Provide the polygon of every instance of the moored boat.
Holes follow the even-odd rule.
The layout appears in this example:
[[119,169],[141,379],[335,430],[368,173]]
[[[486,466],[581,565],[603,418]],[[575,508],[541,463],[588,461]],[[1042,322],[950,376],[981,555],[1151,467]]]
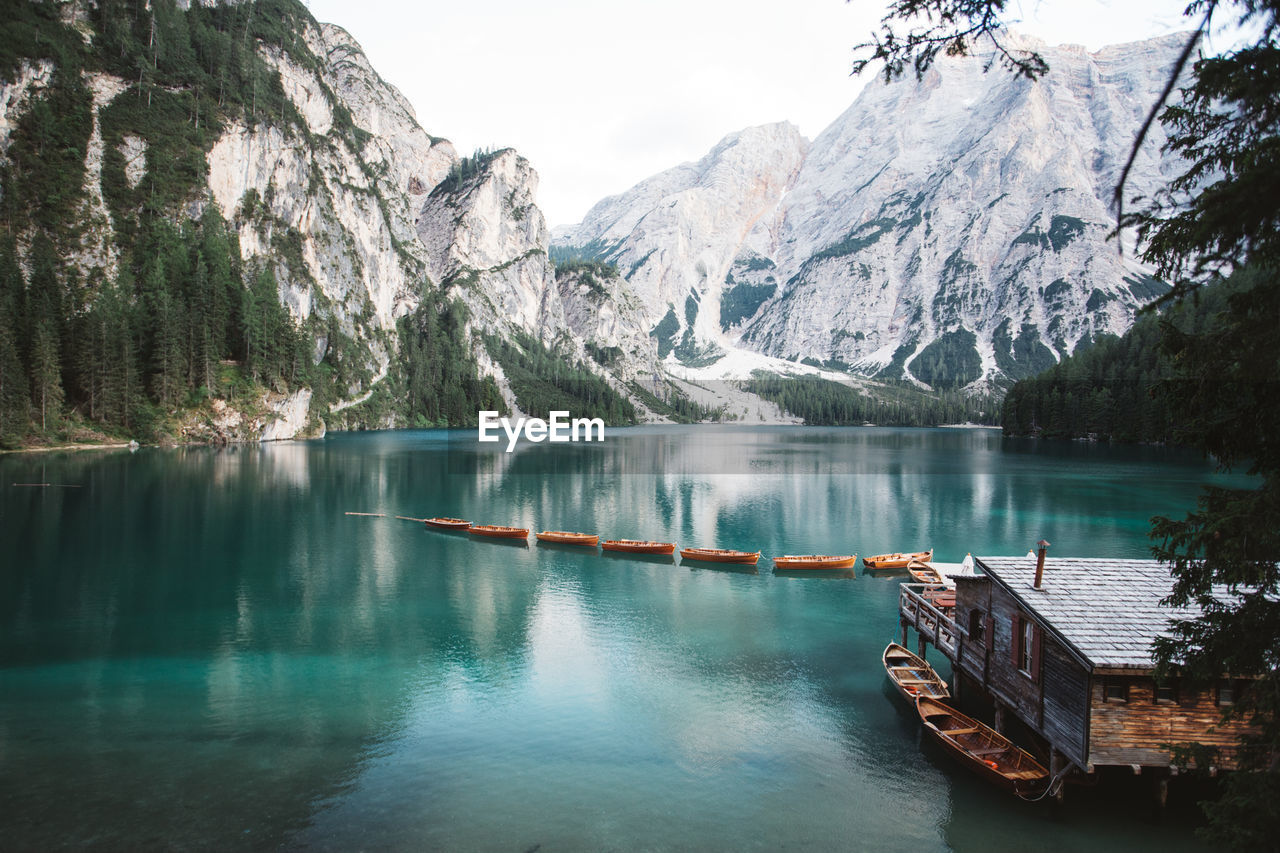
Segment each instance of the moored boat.
[[914,701],[926,733],[963,764],[985,779],[1018,794],[1039,793],[1048,784],[1049,773],[1034,757],[989,727],[932,698],[920,696]]
[[609,551],[645,554],[673,554],[676,544],[652,541],[620,539],[621,540],[607,540],[600,546],[605,550]]
[[877,555],[863,558],[864,567],[868,569],[898,569],[907,568],[912,561],[927,562],[932,559],[933,552],[931,548],[929,551],[909,554],[897,553]]
[[541,542],[572,545],[593,546],[598,545],[599,539],[598,535],[584,533],[564,531],[542,531],[536,534],[537,540]]
[[435,517],[423,519],[425,525],[434,528],[449,530],[465,530],[471,527],[471,522],[463,519],[444,517]]
[[894,686],[907,702],[914,704],[916,696],[925,696],[939,699],[949,698],[948,686],[927,661],[898,643],[890,643],[884,650],[882,658],[886,672]]
[[787,555],[774,558],[774,568],[782,570],[831,569],[846,569],[856,567],[857,555]]
[[943,585],[945,580],[939,571],[930,564],[916,560],[913,560],[908,563],[907,568],[908,573],[916,582],[937,585]]
[[725,549],[703,548],[685,548],[680,550],[681,559],[724,563],[747,564],[755,565],[760,556],[760,551],[748,552]]
[[492,525],[473,525],[468,529],[471,534],[495,538],[518,539],[527,539],[530,531],[526,528]]

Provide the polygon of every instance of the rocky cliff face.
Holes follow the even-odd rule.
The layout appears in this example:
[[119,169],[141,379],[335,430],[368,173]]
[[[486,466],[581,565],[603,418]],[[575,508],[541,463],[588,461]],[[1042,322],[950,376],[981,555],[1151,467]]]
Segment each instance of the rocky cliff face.
[[483,326],[494,332],[505,327],[519,328],[540,337],[563,329],[563,313],[554,283],[554,271],[547,254],[548,232],[542,213],[535,204],[538,177],[527,160],[510,148],[477,158],[473,174],[439,186],[427,196],[417,216],[416,234],[428,254],[428,275],[460,295]]
[[[206,170],[166,216],[175,223],[199,220],[206,205],[214,205],[234,234],[247,281],[265,266],[274,273],[279,299],[312,345],[311,359],[341,364],[339,387],[322,395],[271,392],[249,411],[193,409],[175,429],[188,438],[242,440],[249,435],[273,440],[324,428],[324,420],[346,426],[397,426],[403,415],[385,401],[403,387],[402,317],[439,309],[440,298],[461,300],[469,310],[463,354],[502,382],[502,371],[484,349],[483,335],[522,330],[545,342],[562,337],[577,356],[585,357],[582,340],[567,331],[554,271],[547,257],[549,234],[535,202],[538,175],[514,150],[484,157],[467,171],[450,143],[425,132],[404,96],[378,76],[354,40],[340,27],[315,22],[299,7],[289,12],[295,29],[272,43],[236,36],[276,77],[287,104],[268,112],[253,108],[256,95],[224,117],[204,156]],[[141,101],[137,82],[97,71],[83,74],[90,115],[77,248],[65,267],[81,281],[102,283],[115,279],[132,236],[121,236],[139,213],[104,199],[104,153],[123,160],[122,179],[132,191],[165,166],[145,132],[118,132],[104,145],[102,120],[125,91]],[[57,67],[51,61],[27,61],[0,83],[0,165],[18,120],[43,96]],[[151,27],[182,24],[181,13],[165,3],[153,13]],[[62,16],[90,35],[99,22],[82,8]],[[245,29],[255,10],[217,25]],[[19,256],[29,251],[29,237],[18,236]],[[252,86],[274,86],[276,81],[259,77]]]
[[662,358],[676,348],[688,362],[715,358],[726,342],[720,324],[722,290],[734,259],[748,235],[759,223],[773,219],[783,192],[796,180],[808,144],[793,125],[782,123],[747,129],[727,136],[700,161],[684,164],[647,180],[623,194],[599,201],[579,225],[558,230],[555,242],[585,256],[614,262],[626,280],[615,301],[633,307],[643,325],[632,336],[653,336]]
[[[1109,236],[1114,222],[1110,197],[1142,120],[1161,89],[1183,39],[1174,36],[1092,52],[1016,38],[1045,55],[1052,71],[1035,83],[996,70],[983,74],[987,55],[941,59],[922,79],[870,84],[850,108],[808,146],[797,135],[759,128],[728,139],[697,166],[680,166],[594,208],[581,225],[559,231],[556,243],[617,262],[652,320],[665,305],[671,306],[673,335],[693,327],[692,345],[672,346],[667,360],[698,364],[716,358],[709,345],[746,348],[767,355],[944,387],[978,387],[1038,371],[1098,332],[1122,333],[1131,323],[1136,309],[1162,290]],[[694,206],[682,192],[730,147],[748,146],[759,156],[740,154],[737,180],[713,180],[697,196],[699,221],[718,224],[716,242],[694,238],[687,211]],[[1160,154],[1163,135],[1156,128],[1129,177],[1128,195],[1146,195],[1165,180],[1174,164]],[[663,267],[648,274],[635,262],[660,257]],[[714,292],[719,316],[702,300]],[[682,314],[684,293],[691,310]]]
[[[302,131],[270,125],[231,125],[208,153],[210,194],[225,218],[237,224],[242,258],[275,264],[281,299],[299,322],[308,319],[320,302],[352,341],[371,378],[346,389],[351,397],[330,404],[334,413],[367,396],[371,385],[384,379],[390,367],[395,320],[417,306],[434,259],[415,234],[419,206],[459,159],[450,143],[425,133],[404,96],[377,76],[352,38],[340,27],[324,24],[307,28],[301,36],[318,61],[319,72],[308,70],[279,50],[265,50],[264,55],[277,70],[285,92],[306,124]],[[316,345],[320,355],[334,343],[323,336]],[[257,202],[247,210],[246,198]],[[339,116],[350,125],[338,125]]]

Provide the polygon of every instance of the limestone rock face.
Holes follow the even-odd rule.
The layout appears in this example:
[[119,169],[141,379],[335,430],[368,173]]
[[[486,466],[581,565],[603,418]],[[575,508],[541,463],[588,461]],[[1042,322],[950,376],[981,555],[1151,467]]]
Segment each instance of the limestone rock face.
[[[305,436],[308,425],[308,417],[312,394],[311,389],[300,389],[270,404],[275,417],[263,427],[259,436],[259,441],[285,440]],[[323,427],[319,433],[323,436]]]
[[[1041,51],[1052,71],[1035,83],[996,69],[982,73],[992,57],[980,47],[971,57],[943,57],[921,80],[872,81],[849,109],[807,146],[798,137],[790,157],[773,148],[766,167],[756,158],[739,158],[731,179],[703,179],[734,144],[743,145],[752,131],[728,138],[701,162],[677,167],[593,208],[582,224],[557,231],[557,246],[617,262],[652,323],[668,305],[677,324],[668,359],[697,364],[716,358],[701,345],[703,340],[789,360],[806,359],[853,372],[899,378],[933,386],[982,388],[1041,370],[1099,332],[1121,333],[1131,325],[1136,310],[1164,289],[1108,236],[1114,226],[1111,196],[1141,123],[1162,89],[1184,37],[1177,35],[1090,52],[1075,46],[1053,47],[1013,34],[1014,45]],[[1157,125],[1142,149],[1128,180],[1127,196],[1148,195],[1177,171],[1178,163],[1160,151],[1165,138]],[[714,238],[700,240],[690,222],[715,223]],[[693,342],[679,338],[687,323],[694,328]]]
[[22,63],[13,81],[0,79],[0,156],[7,152],[16,119],[24,109],[26,100],[32,92],[37,92],[47,86],[55,68],[51,61],[46,60],[33,64]]
[[[341,331],[355,341],[372,376],[385,377],[392,354],[386,343],[398,317],[418,306],[430,258],[417,239],[415,217],[418,202],[448,171],[457,158],[450,143],[430,136],[419,125],[404,96],[377,76],[352,38],[339,27],[325,24],[304,29],[304,41],[320,63],[319,73],[303,68],[280,51],[264,48],[263,55],[278,71],[283,89],[306,124],[305,133],[292,133],[273,125],[231,125],[209,152],[209,188],[224,217],[237,223],[243,259],[274,265],[282,301],[300,321],[309,317],[320,299],[338,319]],[[281,263],[281,248],[294,243],[302,266]],[[369,388],[352,387],[352,397],[363,396]]]
[[686,340],[688,349],[711,350],[724,342],[719,322],[721,291],[734,259],[748,234],[758,225],[771,223],[784,190],[796,179],[808,145],[795,126],[786,122],[750,128],[727,136],[697,163],[686,163],[651,178],[620,195],[604,199],[595,205],[579,225],[557,230],[555,243],[616,264],[626,280],[619,298],[637,307],[645,327],[634,332],[645,337],[670,315],[659,341]]
[[542,338],[563,328],[563,314],[554,284],[554,271],[547,254],[549,236],[544,217],[534,202],[539,178],[527,160],[509,148],[482,159],[478,172],[440,186],[426,199],[418,215],[417,235],[430,258],[428,270],[432,278],[455,289],[471,310],[473,318],[495,333],[505,327],[517,328]]

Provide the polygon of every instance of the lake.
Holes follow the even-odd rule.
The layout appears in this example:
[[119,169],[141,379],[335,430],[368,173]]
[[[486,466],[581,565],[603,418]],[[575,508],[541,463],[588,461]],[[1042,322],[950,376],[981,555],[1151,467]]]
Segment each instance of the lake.
[[[1149,517],[1190,510],[1201,483],[1231,483],[1195,454],[1175,450],[1004,439],[997,431],[698,426],[612,429],[600,444],[478,445],[473,431],[372,432],[269,445],[22,454],[0,457],[0,797],[5,849],[165,847],[560,851],[801,849],[1024,850],[1053,838],[1052,849],[1202,850],[1190,836],[1194,794],[1174,784],[1167,813],[1153,814],[1149,779],[1119,780],[1103,789],[1068,789],[1065,807],[1026,803],[988,787],[924,743],[915,716],[887,686],[879,653],[898,634],[897,579],[846,573],[774,576],[768,558],[786,553],[872,553],[933,547],[939,560],[1024,553],[1043,537],[1055,556],[1147,558]],[[515,546],[437,531],[392,516],[434,516],[765,552],[756,574],[560,547]]]

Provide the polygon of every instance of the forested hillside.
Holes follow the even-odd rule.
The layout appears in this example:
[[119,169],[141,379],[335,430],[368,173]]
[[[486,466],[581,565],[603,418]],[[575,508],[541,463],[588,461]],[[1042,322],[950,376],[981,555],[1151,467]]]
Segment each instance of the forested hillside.
[[874,386],[874,390],[860,389],[848,384],[816,377],[781,377],[760,375],[744,384],[744,389],[778,405],[786,412],[803,419],[806,425],[831,426],[873,424],[887,426],[927,427],[963,423],[995,424],[999,404],[995,398],[983,396],[966,396],[958,392],[924,392],[905,383],[886,383]]
[[[327,98],[332,127],[323,138],[313,133],[283,89],[279,72],[264,56],[281,56],[298,67],[315,70],[320,62],[298,34],[316,22],[297,0],[199,5],[184,10],[171,0],[103,0],[89,5],[34,1],[8,4],[0,45],[0,81],[27,94],[9,117],[12,128],[0,165],[0,446],[110,437],[156,440],[179,437],[185,421],[207,411],[213,397],[229,402],[248,418],[262,414],[269,396],[310,388],[313,414],[369,385],[376,368],[367,343],[357,349],[348,305],[338,312],[320,287],[308,287],[306,320],[300,322],[282,302],[281,268],[307,285],[299,232],[282,224],[254,189],[244,194],[234,216],[263,235],[271,260],[242,261],[238,234],[210,198],[208,152],[229,126],[277,129],[282,138],[313,150],[347,148],[357,157],[366,138],[339,97]],[[422,275],[419,310],[401,320],[401,340],[384,339],[378,346],[404,350],[390,365],[391,384],[408,393],[384,391],[340,416],[345,424],[464,422],[498,399],[496,386],[481,381],[456,312]]]
[[1200,293],[1196,300],[1181,303],[1159,313],[1153,310],[1143,315],[1124,336],[1101,335],[1093,343],[1035,377],[1017,382],[1004,399],[1001,421],[1006,435],[1034,435],[1053,438],[1090,438],[1121,442],[1176,442],[1180,415],[1170,408],[1159,388],[1162,382],[1176,381],[1175,370],[1161,346],[1167,334],[1198,332],[1215,324],[1232,294],[1250,286],[1252,274],[1247,271]]

